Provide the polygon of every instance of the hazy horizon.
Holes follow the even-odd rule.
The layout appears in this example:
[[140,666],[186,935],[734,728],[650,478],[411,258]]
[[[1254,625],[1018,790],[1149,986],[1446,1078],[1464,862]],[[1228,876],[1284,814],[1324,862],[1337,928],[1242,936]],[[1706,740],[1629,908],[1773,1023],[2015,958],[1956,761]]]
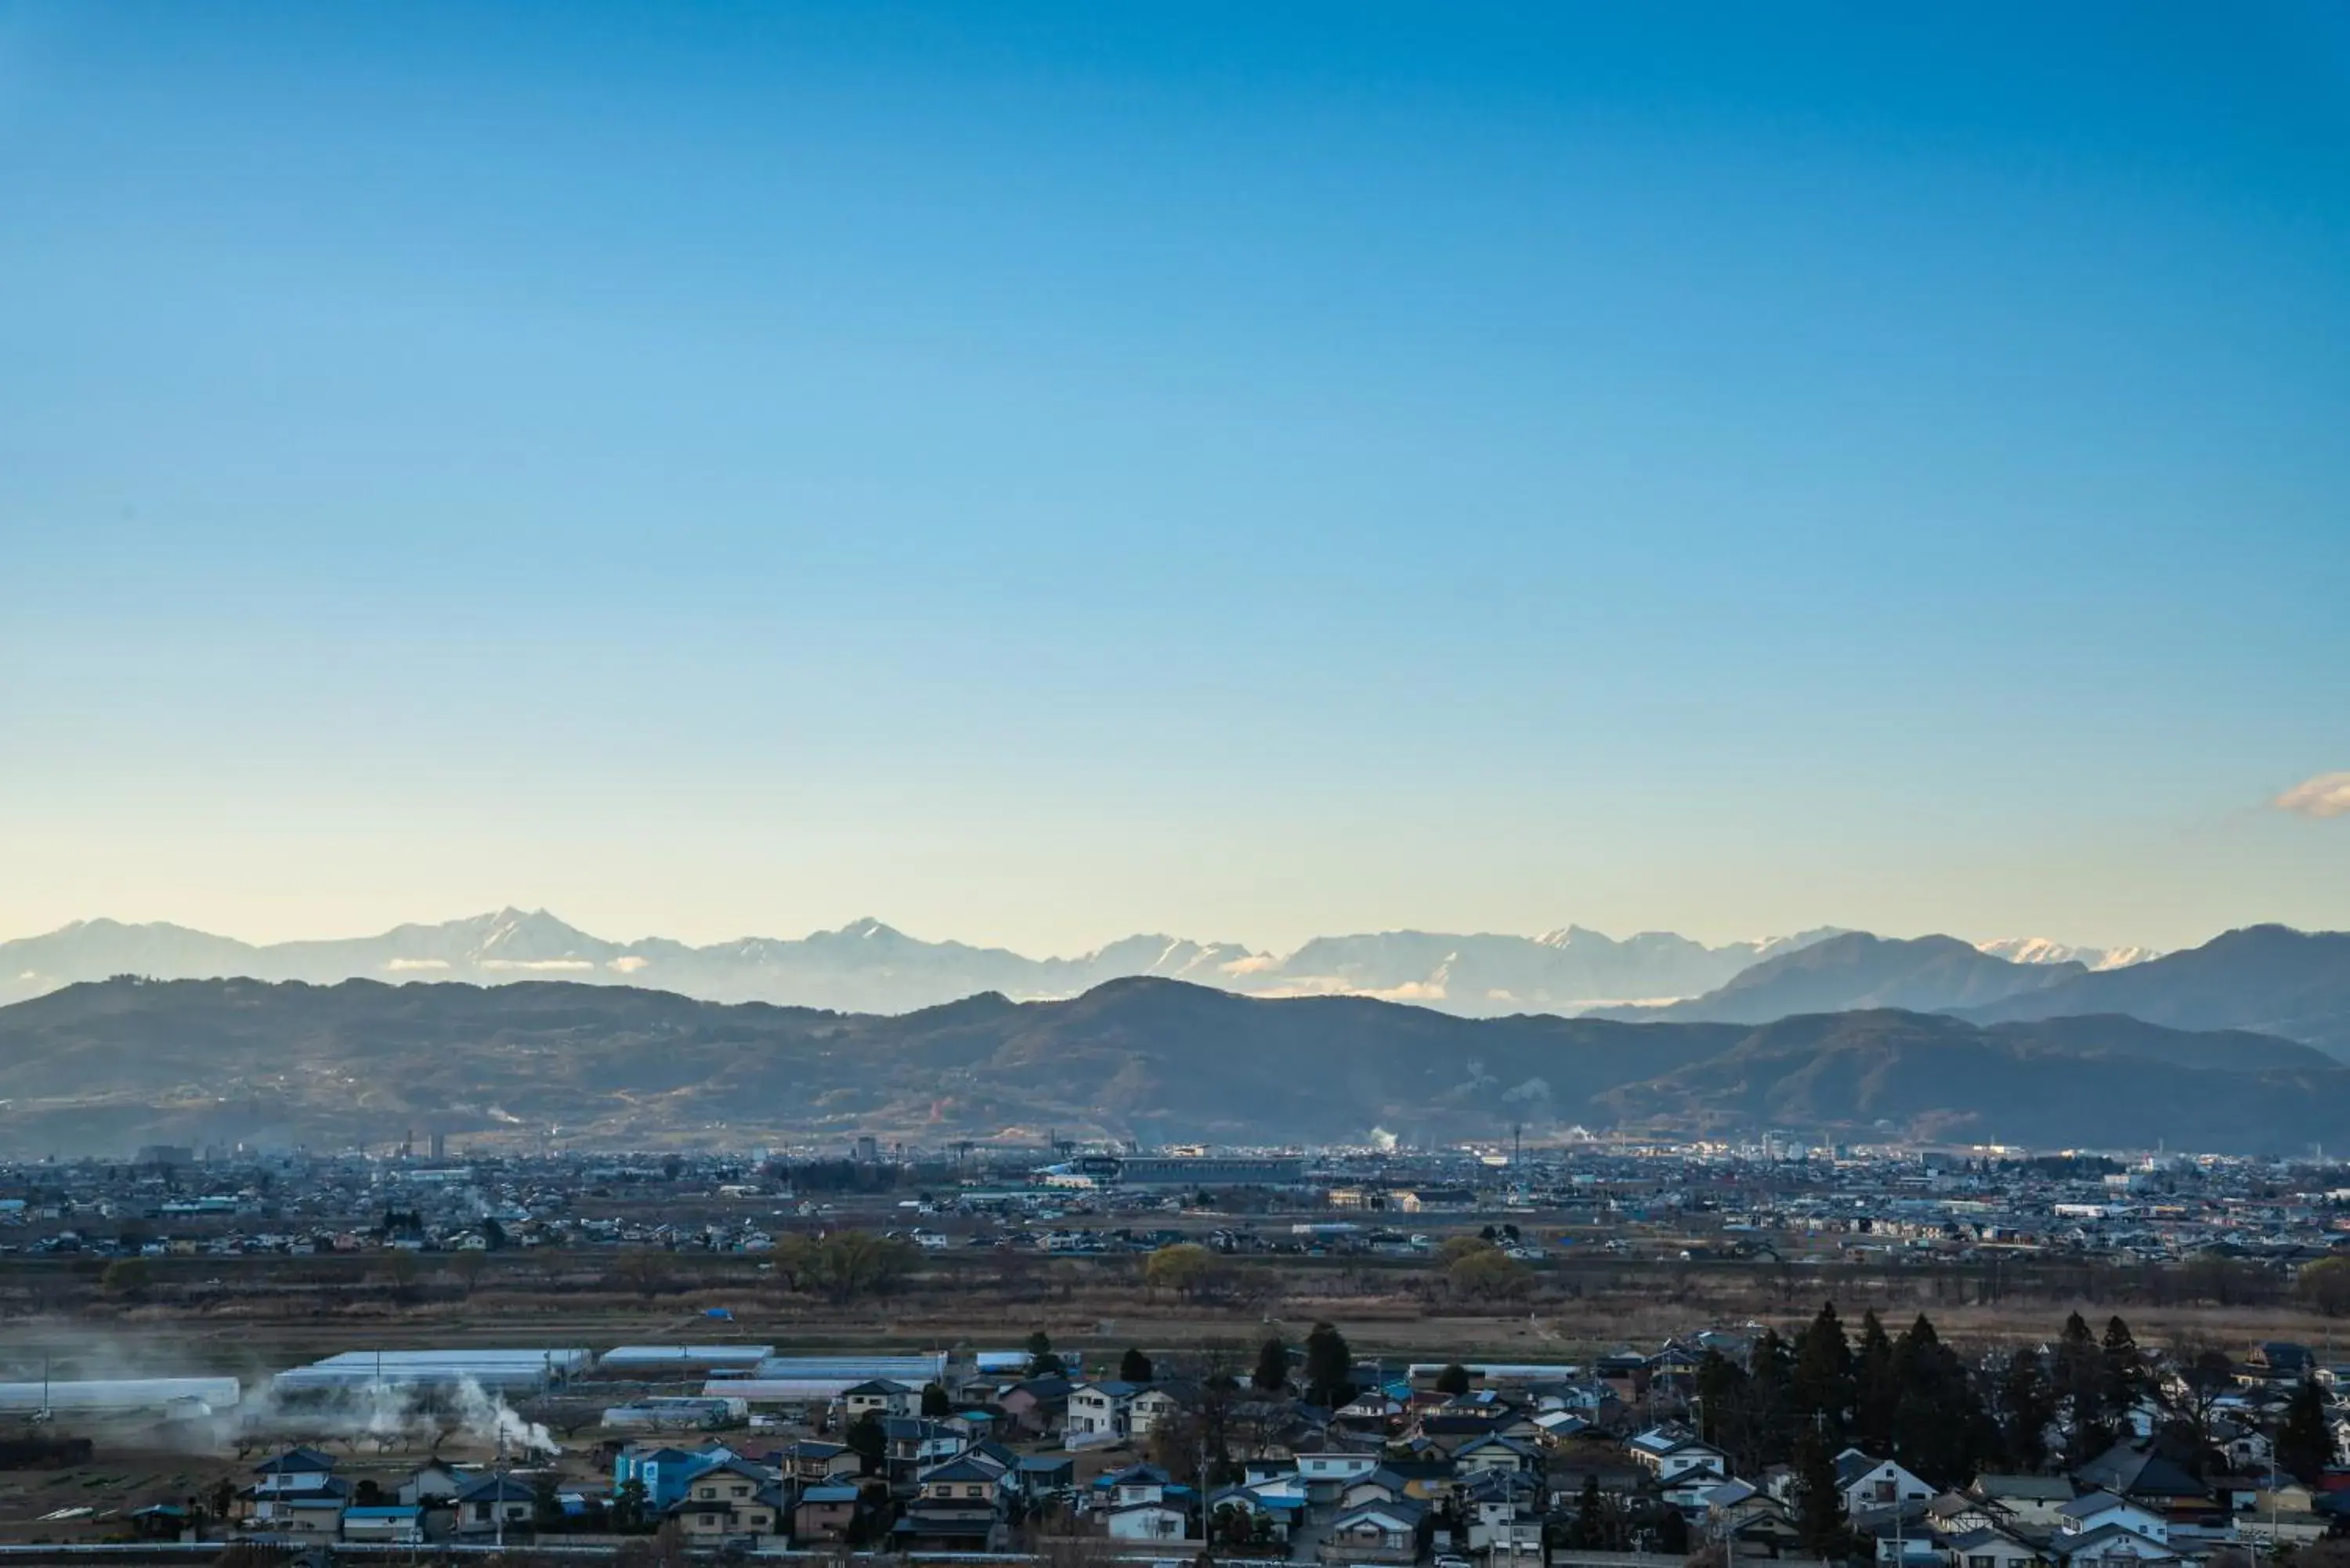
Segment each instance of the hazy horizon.
[[2324,5],[1773,8],[667,6],[143,7],[28,2],[0,11],[0,931],[32,934],[99,915],[281,941],[524,905],[613,938],[803,934],[870,913],[910,932],[1058,955],[1144,930],[1279,950],[1333,931],[1675,930],[1713,943],[1829,926],[2178,949],[2251,922],[2350,929],[2350,16]]
[[[1002,949],[1032,959],[1073,958],[1137,937],[1164,937],[1206,943],[1231,943],[1254,951],[1286,956],[1311,940],[1408,933],[1505,938],[1531,940],[1572,929],[1583,929],[1620,943],[1642,935],[1678,935],[1713,948],[1777,940],[1823,929],[1863,930],[1846,922],[1829,921],[1804,929],[1708,936],[1675,925],[1614,930],[1571,919],[1523,930],[1486,926],[1440,928],[1423,924],[1384,927],[1333,927],[1285,943],[1258,942],[1242,935],[1145,927],[1112,932],[1066,949],[1030,949],[963,931],[918,929],[874,911],[805,928],[744,929],[712,937],[684,937],[671,930],[607,928],[571,918],[562,909],[510,903],[431,918],[388,921],[363,929],[307,929],[286,936],[255,937],[238,930],[174,920],[135,920],[107,913],[82,917],[37,930],[0,930],[0,943],[53,934],[105,919],[129,927],[166,925],[259,947],[369,938],[406,926],[434,928],[504,915],[546,916],[597,940],[623,944],[656,940],[680,940],[699,949],[743,939],[792,940],[840,932],[869,920],[927,944],[954,941],[979,948]],[[2094,950],[2154,949],[2152,944],[2118,940],[2076,940],[2064,933],[2031,930],[1960,931],[1939,929],[1867,933],[1899,940],[1942,934],[1974,943],[2034,940]],[[2214,929],[2189,947],[2223,933]]]

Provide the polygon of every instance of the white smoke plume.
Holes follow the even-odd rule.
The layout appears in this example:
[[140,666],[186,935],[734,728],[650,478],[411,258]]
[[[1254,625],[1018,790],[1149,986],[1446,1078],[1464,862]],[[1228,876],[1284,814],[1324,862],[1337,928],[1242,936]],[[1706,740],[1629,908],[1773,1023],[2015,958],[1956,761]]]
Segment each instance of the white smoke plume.
[[241,1408],[234,1436],[241,1448],[276,1442],[341,1442],[352,1448],[369,1443],[380,1450],[434,1449],[453,1439],[472,1448],[501,1451],[518,1459],[558,1454],[561,1448],[545,1425],[526,1419],[498,1393],[468,1377],[451,1386],[381,1381],[282,1397],[265,1384]]

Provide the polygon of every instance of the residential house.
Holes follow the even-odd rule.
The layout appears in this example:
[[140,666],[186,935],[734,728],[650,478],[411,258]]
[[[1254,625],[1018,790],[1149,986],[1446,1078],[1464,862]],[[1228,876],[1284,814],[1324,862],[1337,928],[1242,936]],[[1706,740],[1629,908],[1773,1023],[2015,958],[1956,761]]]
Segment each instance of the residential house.
[[2231,1469],[2250,1474],[2264,1474],[2272,1462],[2273,1446],[2269,1436],[2258,1428],[2230,1423],[2225,1430],[2218,1435],[2218,1442]]
[[1251,1487],[1234,1486],[1219,1490],[1209,1499],[1208,1514],[1221,1533],[1229,1517],[1235,1512],[1249,1520],[1252,1531],[1260,1543],[1286,1543],[1295,1521],[1305,1517],[1303,1500],[1268,1499]]
[[352,1488],[332,1473],[336,1461],[318,1450],[296,1446],[255,1465],[255,1482],[244,1496],[248,1527],[265,1533],[333,1538],[338,1537]]
[[1534,1418],[1540,1434],[1538,1440],[1546,1447],[1553,1447],[1592,1428],[1592,1423],[1581,1414],[1565,1409],[1545,1411]]
[[891,1525],[892,1548],[903,1552],[985,1552],[996,1548],[1001,1523],[995,1511],[938,1507],[917,1501]]
[[685,1496],[668,1511],[689,1541],[705,1542],[782,1534],[786,1509],[778,1479],[765,1468],[737,1458],[710,1465],[692,1477]]
[[1925,1504],[1907,1501],[1879,1506],[1856,1514],[1850,1521],[1854,1532],[1874,1542],[1873,1559],[1881,1565],[1907,1564],[1911,1568],[1943,1563],[1944,1556],[1940,1540],[1932,1530]]
[[255,1498],[320,1490],[324,1479],[336,1469],[336,1460],[317,1449],[295,1446],[254,1466],[255,1481],[252,1490]]
[[802,1545],[844,1541],[858,1504],[858,1489],[851,1484],[819,1482],[802,1486],[791,1515],[793,1538]]
[[454,1497],[454,1528],[461,1536],[481,1536],[530,1527],[536,1515],[536,1496],[531,1486],[510,1475],[491,1475],[472,1481]]
[[1754,1485],[1742,1480],[1731,1480],[1707,1490],[1701,1496],[1702,1511],[1698,1521],[1713,1538],[1737,1543],[1739,1557],[1790,1555],[1802,1550],[1800,1536],[1783,1507]]
[[1112,1380],[1079,1383],[1068,1391],[1064,1438],[1070,1448],[1121,1441],[1132,1436],[1132,1407],[1137,1396],[1146,1391],[1148,1386]]
[[2315,1510],[2316,1496],[2309,1488],[2296,1483],[2257,1494],[2253,1507],[2236,1520],[2240,1538],[2272,1551],[2290,1550],[2327,1537],[2334,1521],[2332,1515]]
[[2316,1358],[2307,1345],[2293,1342],[2269,1341],[2256,1345],[2242,1363],[2239,1380],[2249,1384],[2295,1385],[2310,1375],[2316,1364]]
[[280,1494],[270,1501],[266,1529],[271,1533],[332,1540],[340,1536],[351,1489],[348,1482],[330,1477],[317,1492]]
[[1147,1438],[1163,1427],[1170,1427],[1182,1418],[1192,1401],[1190,1386],[1169,1383],[1159,1383],[1142,1387],[1133,1397],[1129,1404],[1128,1424],[1130,1435],[1139,1439]]
[[1464,1480],[1461,1497],[1466,1511],[1466,1544],[1471,1552],[1484,1553],[1490,1565],[1520,1559],[1540,1564],[1543,1555],[1542,1482],[1533,1474],[1496,1469]]
[[458,1492],[474,1478],[473,1473],[434,1459],[412,1471],[399,1483],[395,1494],[399,1504],[409,1507],[432,1507],[450,1503]]
[[1410,1435],[1426,1446],[1451,1455],[1471,1442],[1492,1434],[1498,1425],[1494,1413],[1485,1411],[1440,1408],[1423,1412],[1410,1428]]
[[1158,1500],[1110,1506],[1105,1516],[1105,1532],[1114,1540],[1154,1542],[1180,1541],[1187,1537],[1188,1511],[1180,1506]]
[[885,1444],[884,1470],[892,1484],[905,1484],[920,1471],[962,1453],[970,1443],[964,1433],[942,1422],[917,1417],[889,1417],[882,1422]]
[[1024,1455],[1018,1458],[1014,1472],[1014,1483],[1023,1495],[1034,1499],[1073,1491],[1076,1486],[1075,1460],[1062,1455]]
[[1731,1480],[1722,1470],[1711,1465],[1680,1470],[1660,1489],[1661,1500],[1691,1519],[1701,1517],[1712,1494]]
[[653,1515],[664,1515],[686,1497],[692,1479],[705,1469],[738,1457],[721,1444],[697,1449],[686,1449],[666,1445],[648,1447],[630,1445],[619,1450],[614,1461],[614,1489],[616,1495],[633,1484],[641,1489],[646,1511]]
[[879,1418],[917,1416],[920,1412],[920,1391],[910,1386],[889,1378],[875,1378],[853,1385],[842,1391],[839,1397],[845,1420],[853,1422],[868,1414]]
[[189,1505],[163,1502],[147,1505],[131,1511],[126,1515],[137,1534],[142,1539],[153,1541],[193,1541],[197,1539],[194,1515]]
[[1835,1459],[1835,1483],[1849,1513],[1910,1503],[1926,1504],[1937,1494],[1930,1485],[1893,1460],[1877,1459],[1856,1448],[1847,1448]]
[[2254,1508],[2267,1482],[2262,1476],[2247,1474],[2220,1474],[2204,1478],[2214,1501],[2233,1514]]
[[2085,1491],[2109,1491],[2178,1522],[2190,1522],[2206,1515],[2225,1511],[2213,1498],[2208,1486],[2149,1444],[2139,1444],[2120,1441],[2072,1472],[2072,1480]]
[[1380,1389],[1371,1388],[1361,1392],[1350,1402],[1334,1413],[1334,1422],[1368,1431],[1382,1432],[1393,1430],[1400,1422],[1407,1409],[1403,1403]]
[[2012,1531],[1988,1524],[1942,1538],[1942,1550],[1950,1568],[2041,1568],[2043,1560],[2038,1549]]
[[916,1480],[916,1498],[926,1503],[958,1503],[995,1508],[1003,1498],[1004,1469],[968,1453],[921,1472]]
[[1008,1386],[999,1393],[994,1402],[1011,1423],[1022,1432],[1036,1436],[1049,1436],[1063,1430],[1072,1386],[1068,1378],[1057,1375],[1027,1378]]
[[2048,1542],[2047,1555],[2064,1568],[2145,1568],[2178,1562],[2178,1555],[2167,1545],[2118,1524],[2107,1524],[2091,1531],[2058,1533]]
[[1683,1428],[1669,1425],[1652,1428],[1637,1435],[1625,1445],[1629,1456],[1662,1481],[1669,1481],[1685,1470],[1704,1469],[1718,1476],[1726,1478],[1731,1469],[1724,1451],[1703,1442]]
[[2003,1513],[2014,1524],[2033,1528],[2055,1528],[2061,1525],[2061,1509],[2074,1499],[2076,1490],[2066,1477],[1985,1473],[1977,1477],[1968,1489],[1969,1494]]
[[844,1481],[853,1483],[862,1473],[863,1457],[845,1445],[804,1438],[785,1446],[776,1456],[779,1468],[785,1477],[806,1483],[827,1484]]
[[1168,1473],[1156,1465],[1139,1463],[1100,1476],[1094,1484],[1107,1506],[1114,1508],[1163,1501],[1171,1482]]
[[1297,1476],[1306,1495],[1315,1501],[1334,1501],[1348,1483],[1368,1476],[1378,1468],[1380,1461],[1378,1455],[1350,1452],[1312,1451],[1297,1453],[1294,1461],[1294,1473]]
[[2170,1523],[2165,1516],[2109,1492],[2098,1491],[2080,1496],[2058,1510],[2060,1535],[2077,1535],[2093,1533],[2110,1527],[2128,1530],[2159,1544],[2168,1544]]
[[1490,1433],[1463,1445],[1453,1452],[1454,1462],[1464,1476],[1489,1470],[1499,1470],[1531,1474],[1540,1469],[1540,1458],[1535,1449],[1527,1441],[1494,1433]]
[[344,1511],[342,1521],[342,1539],[353,1542],[375,1542],[400,1545],[419,1545],[425,1540],[421,1506],[409,1505],[353,1507]]
[[1345,1484],[1338,1500],[1341,1510],[1351,1510],[1379,1501],[1406,1501],[1424,1505],[1440,1501],[1451,1493],[1457,1471],[1449,1459],[1385,1460],[1371,1474]]
[[1412,1563],[1419,1555],[1419,1532],[1428,1511],[1424,1504],[1408,1501],[1371,1502],[1341,1511],[1330,1524],[1326,1538],[1326,1554],[1342,1562]]

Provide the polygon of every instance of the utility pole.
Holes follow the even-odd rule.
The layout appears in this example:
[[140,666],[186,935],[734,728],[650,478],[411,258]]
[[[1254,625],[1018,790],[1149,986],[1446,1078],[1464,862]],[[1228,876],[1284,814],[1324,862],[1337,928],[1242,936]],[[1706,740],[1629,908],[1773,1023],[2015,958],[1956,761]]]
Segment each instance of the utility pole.
[[496,1442],[494,1472],[495,1481],[493,1490],[493,1507],[495,1530],[495,1548],[503,1553],[505,1517],[504,1490],[509,1472],[506,1458],[506,1440],[504,1427],[501,1423]]

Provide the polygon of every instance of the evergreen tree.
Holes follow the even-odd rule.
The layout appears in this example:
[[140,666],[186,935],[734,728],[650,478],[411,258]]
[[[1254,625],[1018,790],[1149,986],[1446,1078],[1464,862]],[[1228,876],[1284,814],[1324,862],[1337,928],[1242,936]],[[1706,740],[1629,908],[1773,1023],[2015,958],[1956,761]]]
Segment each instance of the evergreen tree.
[[1756,1341],[1746,1373],[1747,1414],[1732,1441],[1745,1440],[1750,1451],[1738,1456],[1742,1461],[1739,1474],[1755,1474],[1771,1465],[1788,1461],[1793,1456],[1796,1432],[1793,1389],[1793,1353],[1788,1344],[1774,1330],[1766,1328]]
[[1884,1457],[1893,1453],[1895,1418],[1901,1393],[1895,1377],[1893,1345],[1873,1308],[1865,1312],[1860,1344],[1855,1359],[1852,1441],[1872,1456]]
[[1700,1420],[1700,1439],[1728,1451],[1732,1446],[1731,1431],[1736,1428],[1746,1400],[1749,1380],[1746,1374],[1714,1349],[1707,1350],[1695,1373],[1695,1397]]
[[1832,1301],[1825,1303],[1798,1341],[1791,1381],[1794,1414],[1839,1448],[1844,1443],[1852,1400],[1853,1358],[1848,1342]]
[[2117,1314],[2108,1318],[2100,1351],[2100,1397],[2106,1417],[2118,1430],[2129,1430],[2131,1414],[2150,1387],[2151,1378],[2147,1365],[2125,1321]]
[[1459,1363],[1452,1363],[1444,1367],[1440,1373],[1434,1385],[1436,1391],[1455,1398],[1470,1392],[1471,1379],[1465,1366]]
[[1806,1548],[1823,1558],[1839,1554],[1848,1527],[1842,1494],[1837,1488],[1829,1442],[1816,1431],[1804,1436],[1799,1444],[1795,1463],[1795,1527]]
[[1579,1549],[1592,1551],[1604,1549],[1604,1501],[1596,1472],[1586,1474],[1579,1498],[1573,1533],[1573,1544]]
[[1893,1454],[1907,1467],[1931,1482],[1944,1487],[1961,1485],[1998,1449],[1999,1433],[1963,1361],[1942,1341],[1928,1318],[1921,1313],[1893,1349],[1891,1363],[1896,1393]]
[[1999,1388],[2000,1422],[2005,1462],[2020,1473],[2038,1473],[2049,1460],[2046,1430],[2056,1416],[2056,1402],[2037,1351],[2027,1347],[2016,1350],[2008,1360]]
[[872,1475],[880,1470],[887,1448],[886,1430],[878,1413],[868,1409],[849,1425],[843,1437],[844,1446],[860,1457],[862,1474]]
[[2314,1380],[2305,1377],[2296,1388],[2274,1439],[2275,1463],[2304,1483],[2314,1485],[2336,1457],[2336,1448],[2321,1391]]
[[2105,1452],[2114,1442],[2114,1431],[2106,1419],[2103,1397],[2104,1365],[2101,1349],[2082,1316],[2076,1312],[2069,1314],[2054,1352],[2054,1382],[2068,1430],[2064,1458],[2067,1469],[2074,1468]]
[[941,1386],[935,1382],[925,1384],[920,1392],[920,1415],[927,1419],[941,1419],[952,1414],[952,1406],[948,1395]]
[[1153,1381],[1155,1369],[1151,1358],[1139,1349],[1130,1347],[1124,1352],[1119,1364],[1119,1379],[1128,1383],[1146,1384]]
[[1263,1392],[1279,1392],[1287,1386],[1289,1374],[1288,1352],[1284,1342],[1277,1333],[1268,1336],[1262,1345],[1251,1379],[1252,1386]]
[[1335,1410],[1350,1402],[1357,1388],[1352,1378],[1351,1351],[1342,1334],[1330,1322],[1316,1322],[1305,1341],[1304,1376],[1307,1400],[1317,1406]]
[[1690,1549],[1690,1535],[1687,1519],[1677,1507],[1664,1506],[1656,1513],[1653,1549],[1656,1552],[1673,1557],[1686,1557]]

